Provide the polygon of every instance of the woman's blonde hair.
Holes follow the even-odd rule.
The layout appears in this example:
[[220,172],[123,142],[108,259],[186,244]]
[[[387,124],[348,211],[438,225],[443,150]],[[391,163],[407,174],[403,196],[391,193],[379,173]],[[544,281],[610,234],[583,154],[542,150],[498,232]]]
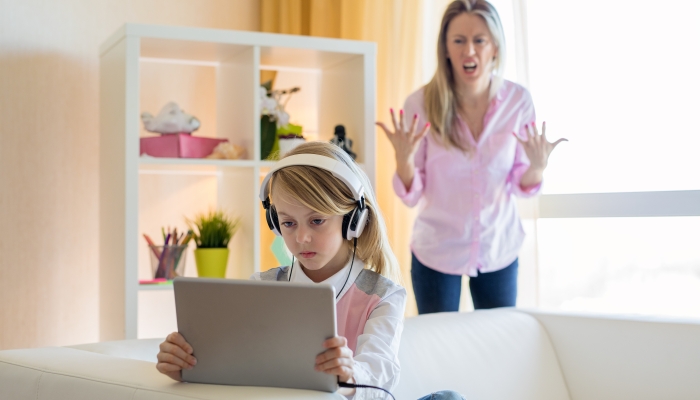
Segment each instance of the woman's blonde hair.
[[495,8],[487,0],[456,0],[449,4],[443,16],[437,44],[437,68],[432,80],[424,87],[424,107],[433,132],[439,140],[448,147],[455,147],[466,152],[470,150],[468,142],[460,138],[456,130],[457,112],[459,105],[459,97],[455,95],[456,85],[450,60],[448,59],[447,46],[447,30],[450,23],[454,18],[463,13],[478,15],[484,20],[497,47],[497,51],[490,88],[489,99],[494,97],[501,85],[505,62],[505,37],[499,16]]
[[[396,282],[401,283],[400,269],[396,258],[390,246],[385,223],[380,212],[373,190],[367,176],[347,154],[337,146],[326,142],[315,141],[302,144],[285,154],[285,157],[300,154],[313,154],[328,157],[342,162],[349,167],[360,180],[364,188],[365,204],[369,212],[366,226],[357,240],[356,257],[363,261],[367,268]],[[324,215],[344,215],[352,211],[357,206],[352,193],[346,184],[326,170],[307,166],[290,166],[274,172],[270,180],[270,192],[273,199],[275,193],[281,192],[297,200],[304,206]],[[353,245],[353,241],[347,241],[349,255]]]

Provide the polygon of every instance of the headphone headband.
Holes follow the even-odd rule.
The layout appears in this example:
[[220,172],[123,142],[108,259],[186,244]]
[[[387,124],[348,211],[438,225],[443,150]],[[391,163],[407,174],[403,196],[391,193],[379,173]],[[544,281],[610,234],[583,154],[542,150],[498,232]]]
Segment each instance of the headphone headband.
[[269,191],[268,184],[274,172],[287,167],[296,165],[311,166],[326,170],[345,183],[352,193],[355,200],[363,205],[364,188],[360,180],[352,171],[349,167],[342,162],[329,157],[313,154],[299,154],[287,157],[277,162],[264,178],[261,185],[259,198],[263,203],[267,201],[269,196]]

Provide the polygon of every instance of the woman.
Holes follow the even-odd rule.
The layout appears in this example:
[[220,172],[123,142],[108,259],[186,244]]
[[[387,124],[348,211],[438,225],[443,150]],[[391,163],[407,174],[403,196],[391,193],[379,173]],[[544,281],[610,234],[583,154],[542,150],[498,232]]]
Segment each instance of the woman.
[[470,275],[470,289],[475,309],[515,306],[517,291],[518,253],[525,237],[516,208],[515,196],[530,197],[539,193],[549,154],[564,138],[550,144],[546,139],[544,122],[541,135],[535,125],[535,112],[530,93],[520,85],[502,79],[505,50],[503,30],[496,9],[485,0],[454,0],[443,15],[438,43],[438,67],[432,81],[408,97],[397,119],[392,108],[393,129],[378,121],[394,147],[397,167],[393,183],[396,194],[410,207],[421,204],[411,240],[413,286],[420,314],[458,310],[462,275]]

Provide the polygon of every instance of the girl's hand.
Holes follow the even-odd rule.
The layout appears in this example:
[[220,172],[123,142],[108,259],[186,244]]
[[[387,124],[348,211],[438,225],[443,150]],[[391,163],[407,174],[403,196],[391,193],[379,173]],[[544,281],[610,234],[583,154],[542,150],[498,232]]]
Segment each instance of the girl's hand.
[[408,164],[413,165],[413,157],[418,149],[418,145],[430,130],[430,123],[427,123],[419,132],[417,128],[418,116],[415,114],[410,125],[406,124],[404,120],[403,110],[400,111],[400,116],[397,120],[393,109],[390,109],[394,131],[390,130],[383,122],[376,122],[376,125],[382,128],[394,148],[397,164],[399,166]]
[[315,370],[333,375],[337,375],[340,382],[353,383],[353,352],[347,346],[347,339],[344,337],[334,337],[325,341],[323,345],[327,350],[316,357]]
[[175,380],[182,381],[181,372],[182,369],[192,369],[197,362],[192,355],[193,351],[192,347],[185,341],[184,337],[177,332],[174,332],[167,336],[164,342],[160,346],[160,351],[157,356],[158,362],[156,366],[157,370]]
[[536,171],[542,172],[547,166],[549,156],[556,146],[563,141],[568,141],[566,138],[562,138],[552,143],[548,142],[545,134],[546,126],[544,122],[542,124],[542,134],[539,134],[535,123],[533,121],[531,125],[526,125],[527,140],[521,140],[514,132],[513,134],[522,146],[530,162],[530,169]]

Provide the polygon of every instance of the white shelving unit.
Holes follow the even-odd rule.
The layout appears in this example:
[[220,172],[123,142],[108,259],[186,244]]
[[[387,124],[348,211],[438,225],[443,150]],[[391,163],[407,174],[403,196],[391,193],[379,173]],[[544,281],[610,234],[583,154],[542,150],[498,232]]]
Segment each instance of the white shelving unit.
[[[250,32],[133,24],[127,24],[112,35],[100,49],[100,341],[164,335],[158,327],[145,327],[150,323],[171,328],[175,324],[172,285],[156,286],[139,285],[139,279],[150,279],[148,248],[141,234],[146,233],[155,239],[160,237],[160,227],[175,226],[186,229],[185,218],[212,208],[221,208],[241,217],[241,227],[231,242],[227,278],[246,278],[253,272],[274,266],[269,246],[273,237],[264,224],[262,208],[257,197],[261,178],[273,162],[260,160],[259,91],[261,70],[276,70],[276,88],[299,86],[303,89],[286,106],[293,122],[304,126],[304,136],[311,140],[330,140],[335,125],[343,124],[354,144],[357,160],[374,184],[375,172],[374,134],[375,86],[375,44],[367,42]],[[156,114],[167,101],[173,101],[202,121],[202,127],[194,135],[224,138],[247,149],[247,158],[242,160],[217,160],[139,157],[139,137],[151,135],[142,128],[140,114],[145,111]],[[191,244],[184,275],[196,275]]]

